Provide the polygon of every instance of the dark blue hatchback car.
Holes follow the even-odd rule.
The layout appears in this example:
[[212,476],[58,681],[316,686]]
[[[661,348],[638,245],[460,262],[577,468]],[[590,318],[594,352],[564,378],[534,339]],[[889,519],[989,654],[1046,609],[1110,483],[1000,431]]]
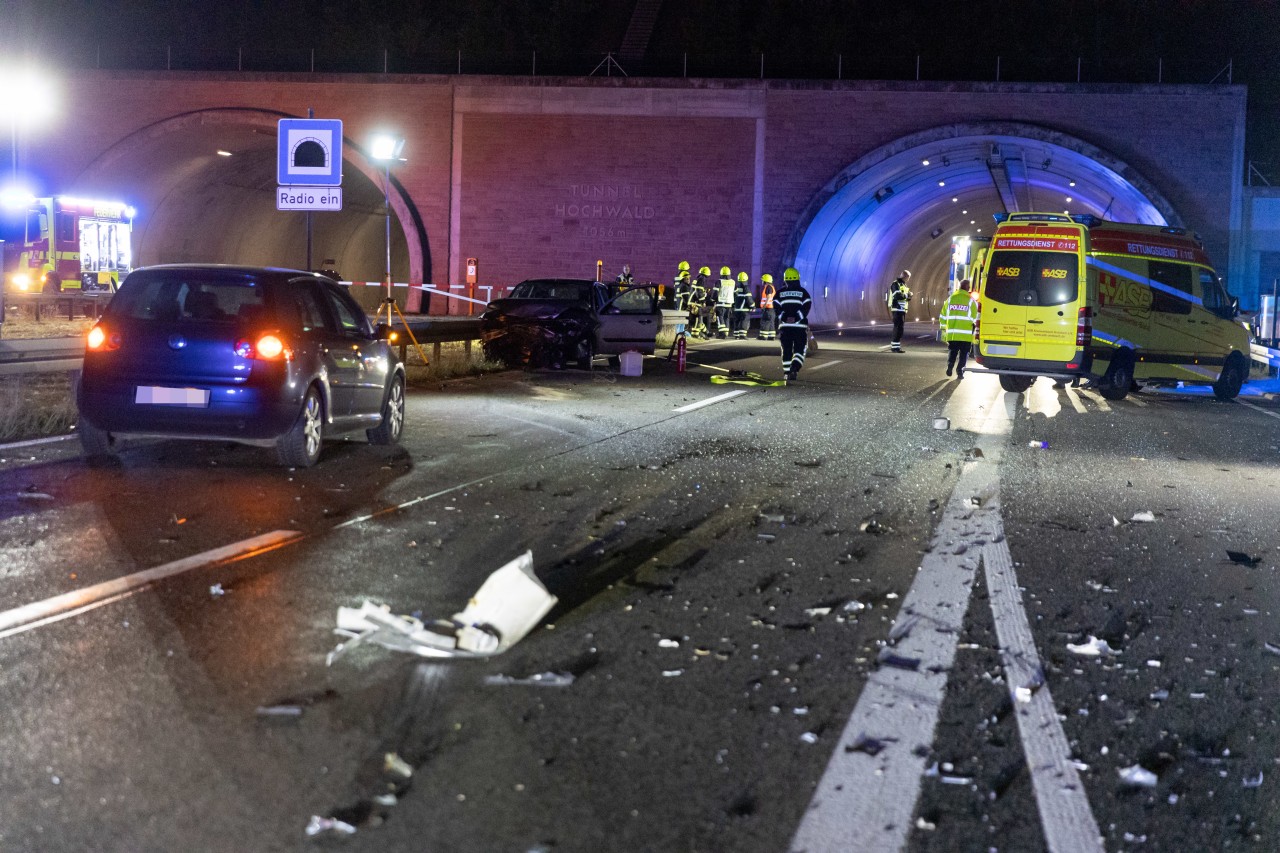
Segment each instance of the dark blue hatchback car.
[[390,444],[399,441],[404,421],[405,376],[386,327],[373,328],[364,312],[342,287],[322,275],[295,270],[214,265],[167,265],[142,268],[131,272],[88,335],[83,370],[77,391],[80,436],[86,456],[96,462],[115,456],[120,438],[145,437],[227,440],[274,448],[281,465],[304,468],[317,462],[324,436],[364,429],[371,443]]

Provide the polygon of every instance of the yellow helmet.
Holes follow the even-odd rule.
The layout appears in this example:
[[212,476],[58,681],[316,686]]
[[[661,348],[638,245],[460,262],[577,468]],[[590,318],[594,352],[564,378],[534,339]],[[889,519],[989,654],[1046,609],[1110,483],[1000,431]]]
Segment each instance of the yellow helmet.
[[773,284],[773,278],[771,274],[766,273],[761,276],[761,281],[764,283]]
[[744,271],[743,271],[738,274],[737,279],[740,282],[748,282],[749,278],[748,274]]
[[710,276],[710,269],[706,266],[702,266],[699,270],[699,275]]
[[800,276],[799,275],[798,270],[793,267],[788,267],[784,272],[783,277],[784,281],[799,281]]
[[721,267],[720,272],[721,277],[727,277],[731,275],[731,270],[727,265]]
[[678,270],[683,271],[687,271],[691,268],[688,261],[681,261],[678,266]]

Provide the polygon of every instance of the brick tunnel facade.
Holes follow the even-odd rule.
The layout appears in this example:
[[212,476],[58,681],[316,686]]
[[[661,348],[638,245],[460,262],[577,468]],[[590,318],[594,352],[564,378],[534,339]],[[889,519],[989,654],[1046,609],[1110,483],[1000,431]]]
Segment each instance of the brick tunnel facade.
[[[944,296],[952,235],[990,233],[993,213],[1013,208],[1079,213],[1186,227],[1199,233],[1220,271],[1226,273],[1242,192],[1245,89],[1240,86],[1124,86],[510,77],[83,72],[64,78],[59,119],[21,138],[21,164],[38,195],[111,196],[136,206],[135,257],[137,264],[195,261],[305,266],[305,214],[276,211],[276,121],[313,114],[344,121],[343,211],[312,214],[313,269],[331,259],[346,279],[378,282],[385,272],[384,192],[392,199],[392,277],[398,281],[461,284],[468,258],[477,258],[480,284],[502,287],[536,275],[594,276],[598,260],[609,278],[629,263],[638,279],[669,282],[678,262],[748,272],[752,280],[795,264],[816,298],[815,318],[823,322],[879,316],[877,294],[898,267],[911,267],[924,305]],[[369,138],[382,130],[404,137],[403,161],[394,163],[388,188],[383,165],[367,157]],[[419,309],[450,310],[438,296]]]

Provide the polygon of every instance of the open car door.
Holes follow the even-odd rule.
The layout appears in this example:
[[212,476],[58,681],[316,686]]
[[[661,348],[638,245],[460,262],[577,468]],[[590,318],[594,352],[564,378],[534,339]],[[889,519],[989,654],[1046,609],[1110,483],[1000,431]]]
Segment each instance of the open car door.
[[625,288],[609,299],[600,309],[597,336],[597,352],[601,354],[618,354],[631,350],[639,351],[643,354],[651,354],[655,351],[656,337],[662,323],[662,316],[659,306],[656,285],[642,285]]

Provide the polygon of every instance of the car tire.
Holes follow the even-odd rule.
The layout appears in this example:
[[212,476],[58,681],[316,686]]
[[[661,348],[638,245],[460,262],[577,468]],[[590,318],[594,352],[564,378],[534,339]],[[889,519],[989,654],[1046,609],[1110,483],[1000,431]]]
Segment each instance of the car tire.
[[1134,382],[1134,376],[1135,356],[1131,350],[1120,350],[1111,360],[1107,370],[1098,387],[1099,394],[1108,400],[1115,401],[1123,400],[1130,390]]
[[285,467],[304,468],[312,466],[319,459],[323,434],[323,406],[319,392],[313,385],[307,391],[297,418],[288,431],[276,439],[276,452],[279,463]]
[[405,413],[405,391],[403,379],[398,375],[392,377],[383,401],[381,422],[377,427],[365,430],[369,443],[377,445],[392,445],[399,441],[402,433]]
[[107,465],[118,461],[117,441],[110,433],[96,427],[85,418],[81,417],[78,422],[77,429],[85,458],[90,465],[95,467]]
[[1223,401],[1231,401],[1238,395],[1247,377],[1247,369],[1244,358],[1236,351],[1228,357],[1218,378],[1213,385],[1213,391],[1216,398]]
[[578,342],[575,353],[575,357],[578,368],[584,370],[591,370],[594,357],[594,342],[588,338],[584,338]]
[[1023,393],[1033,384],[1035,377],[1007,374],[999,374],[1000,385],[1004,391],[1012,393]]

